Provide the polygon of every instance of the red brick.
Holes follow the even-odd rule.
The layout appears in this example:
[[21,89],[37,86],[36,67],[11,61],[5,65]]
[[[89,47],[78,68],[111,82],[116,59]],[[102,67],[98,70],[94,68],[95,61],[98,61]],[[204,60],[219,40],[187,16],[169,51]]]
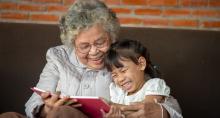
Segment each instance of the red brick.
[[17,4],[15,3],[6,2],[2,2],[2,4],[0,1],[0,9],[16,9],[17,8]]
[[172,20],[171,23],[173,26],[178,26],[176,27],[181,26],[182,26],[185,27],[183,26],[188,27],[194,27],[198,26],[198,21],[194,20]]
[[147,4],[151,6],[176,6],[177,4],[177,0],[148,0]]
[[23,20],[28,19],[28,15],[26,14],[18,13],[14,13],[8,12],[6,13],[1,13],[1,18],[8,19],[12,19]]
[[220,21],[206,21],[203,23],[204,27],[209,28],[220,28]]
[[190,15],[190,11],[185,9],[167,9],[169,10],[164,10],[163,15],[167,16],[171,16],[176,15],[174,16],[183,15]]
[[144,19],[143,22],[144,25],[151,25],[164,26],[168,26],[168,22],[169,24],[168,20],[164,19]]
[[181,0],[181,5],[186,6],[191,6],[191,0]]
[[108,5],[117,5],[121,4],[120,0],[104,0],[104,2]]
[[162,11],[159,9],[136,9],[135,12],[135,14],[140,15],[160,15]]
[[192,12],[192,15],[197,16],[204,16],[215,17],[220,15],[220,9],[219,11],[215,10],[196,10]]
[[142,23],[142,19],[134,18],[119,18],[120,23],[123,24],[141,24]]
[[73,4],[75,0],[63,0],[64,5],[72,5]]
[[122,4],[129,5],[146,5],[146,0],[122,0]]
[[216,7],[220,7],[220,0],[209,0],[209,6]]
[[127,14],[131,13],[131,9],[123,8],[113,8],[112,10],[117,13],[122,13]]
[[31,16],[31,20],[40,21],[58,21],[59,20],[59,16],[46,14],[32,14]]
[[33,2],[37,2],[50,3],[61,3],[63,1],[61,0],[32,0]]
[[52,6],[47,6],[47,11],[50,11],[48,12],[53,11],[58,11],[63,12],[67,11],[67,7],[63,6],[56,6],[58,5],[54,6],[50,5]]
[[25,4],[27,5],[23,4],[20,4],[22,5],[18,5],[18,10],[29,11],[43,11],[44,9],[45,8],[41,6],[43,5],[31,5]]
[[181,5],[186,6],[208,6],[208,0],[182,0],[181,3]]

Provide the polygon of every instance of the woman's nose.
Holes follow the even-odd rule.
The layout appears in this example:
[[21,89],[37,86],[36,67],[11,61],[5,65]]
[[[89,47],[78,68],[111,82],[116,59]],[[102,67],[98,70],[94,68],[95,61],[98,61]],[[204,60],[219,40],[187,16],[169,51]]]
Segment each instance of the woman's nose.
[[92,45],[91,46],[89,53],[90,54],[94,55],[95,54],[98,52],[98,48],[96,46]]

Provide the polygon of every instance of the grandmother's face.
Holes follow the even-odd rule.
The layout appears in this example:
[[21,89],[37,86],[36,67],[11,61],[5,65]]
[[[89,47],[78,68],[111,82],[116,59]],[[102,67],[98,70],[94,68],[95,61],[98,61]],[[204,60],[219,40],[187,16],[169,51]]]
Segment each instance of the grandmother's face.
[[110,46],[111,42],[109,34],[99,25],[95,25],[93,26],[80,32],[77,36],[75,41],[76,53],[76,54],[81,62],[89,68],[94,69],[99,69],[103,68],[104,64],[103,60],[104,58],[104,54],[106,53]]

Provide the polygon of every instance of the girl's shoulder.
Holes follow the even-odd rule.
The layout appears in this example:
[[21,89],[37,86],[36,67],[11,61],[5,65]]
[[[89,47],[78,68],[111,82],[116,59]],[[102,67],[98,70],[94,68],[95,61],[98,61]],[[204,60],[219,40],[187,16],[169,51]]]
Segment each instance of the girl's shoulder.
[[147,85],[152,84],[166,84],[166,83],[163,79],[159,78],[151,78],[147,80],[145,84],[149,84]]
[[163,79],[157,78],[154,78],[150,79],[145,83],[143,88],[145,92],[145,95],[160,95],[169,96],[170,92],[170,88]]

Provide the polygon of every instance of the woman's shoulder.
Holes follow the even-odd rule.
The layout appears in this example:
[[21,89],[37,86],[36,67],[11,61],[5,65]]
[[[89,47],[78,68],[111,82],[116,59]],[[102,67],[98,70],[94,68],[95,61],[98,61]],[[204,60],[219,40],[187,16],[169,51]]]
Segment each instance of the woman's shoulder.
[[47,52],[48,52],[55,55],[67,53],[67,54],[71,53],[72,49],[64,45],[58,45],[60,46],[56,46],[49,48]]
[[49,57],[56,58],[60,58],[60,59],[64,58],[68,58],[71,53],[72,49],[64,45],[60,45],[58,46],[52,47],[47,50],[47,55],[46,53],[47,59]]

